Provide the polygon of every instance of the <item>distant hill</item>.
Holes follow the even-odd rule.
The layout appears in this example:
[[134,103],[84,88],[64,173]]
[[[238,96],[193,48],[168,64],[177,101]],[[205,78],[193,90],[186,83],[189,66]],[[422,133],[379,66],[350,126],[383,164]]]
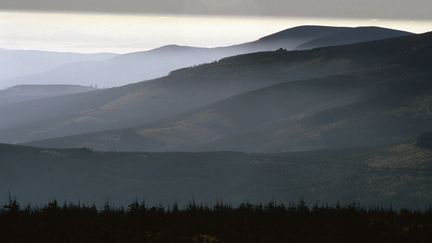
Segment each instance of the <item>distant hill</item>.
[[[352,45],[293,52],[284,51],[268,52],[245,55],[224,59],[217,63],[177,71],[162,79],[105,91],[96,96],[92,94],[45,100],[40,103],[6,107],[0,111],[9,114],[2,119],[2,124],[14,124],[0,131],[0,138],[7,142],[22,142],[94,132],[118,126],[129,129],[88,134],[71,138],[63,138],[34,143],[41,146],[89,147],[106,150],[146,151],[189,150],[207,150],[280,151],[399,142],[417,135],[425,130],[430,122],[427,112],[431,88],[427,80],[430,78],[429,63],[423,60],[431,60],[431,34],[426,34]],[[367,134],[373,134],[378,131],[377,139],[368,138]],[[29,122],[20,126],[10,127],[21,121]],[[112,95],[120,92],[120,98]],[[39,117],[40,121],[30,122]]]
[[0,90],[0,106],[3,106],[32,100],[65,95],[81,93],[98,90],[95,88],[82,86],[70,85],[19,85],[13,87],[2,90]]
[[256,41],[232,46],[216,48],[202,48],[172,45],[159,48],[153,50],[120,55],[107,60],[78,62],[56,68],[34,75],[22,75],[18,78],[0,81],[0,83],[11,86],[18,84],[76,84],[83,85],[96,84],[102,87],[113,87],[165,76],[171,71],[181,68],[215,61],[222,58],[241,54],[265,51],[271,51],[281,48],[289,50],[304,49],[342,44],[347,44],[388,38],[400,36],[411,35],[411,33],[401,31],[375,27],[354,28],[342,27],[312,26],[299,26],[264,37]]
[[94,54],[89,54],[67,53],[42,51],[24,50],[10,50],[2,49],[0,53],[0,89],[20,84],[26,84],[26,82],[22,83],[10,83],[8,80],[20,77],[32,75],[48,71],[52,69],[60,67],[60,66],[77,62],[90,61],[99,61],[111,58],[115,56],[115,54],[104,53]]
[[362,205],[376,205],[424,209],[431,204],[432,179],[430,178],[432,150],[418,148],[412,142],[382,147],[271,154],[251,154],[228,152],[198,153],[113,153],[93,152],[87,149],[40,149],[20,146],[0,145],[0,195],[7,195],[9,190],[20,202],[36,204],[43,203],[50,199],[73,202],[103,204],[107,199],[111,203],[124,205],[132,200],[144,200],[150,205],[160,204],[167,205],[176,202],[183,204],[193,200],[204,203],[215,203],[218,199],[234,205],[244,202],[259,202],[271,200],[287,203],[301,198],[310,203],[321,202],[346,204],[360,201]]

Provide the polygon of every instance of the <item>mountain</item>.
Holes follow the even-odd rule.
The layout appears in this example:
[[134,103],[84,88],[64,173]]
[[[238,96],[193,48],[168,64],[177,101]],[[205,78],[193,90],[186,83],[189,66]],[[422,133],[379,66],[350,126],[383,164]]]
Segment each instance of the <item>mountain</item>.
[[[132,53],[121,55],[102,61],[80,62],[62,66],[51,70],[33,75],[22,76],[14,79],[1,81],[11,86],[18,84],[76,84],[83,85],[96,84],[103,87],[113,87],[165,76],[171,71],[182,68],[214,61],[225,57],[262,51],[272,51],[281,48],[292,50],[298,49],[302,45],[308,45],[312,48],[330,45],[345,44],[388,38],[399,36],[411,35],[411,33],[401,31],[375,27],[352,28],[342,27],[310,26],[301,26],[282,31],[262,38],[256,41],[228,47],[210,48],[202,48],[172,45],[163,47],[148,51]],[[306,50],[306,46],[300,48]]]
[[[373,42],[303,51],[280,51],[251,54],[224,59],[216,63],[180,70],[163,79],[143,83],[133,89],[136,93],[130,93],[110,105],[63,119],[50,119],[15,127],[9,127],[0,131],[0,138],[7,142],[38,140],[59,137],[70,132],[78,136],[35,142],[31,145],[54,147],[87,147],[103,150],[138,151],[163,151],[234,150],[272,152],[350,146],[358,146],[398,142],[411,138],[428,129],[431,120],[428,114],[431,87],[428,81],[431,76],[429,68],[432,52],[432,33]],[[12,124],[35,117],[30,111],[16,113],[1,108],[10,115],[3,119],[3,125],[8,119]],[[97,129],[116,126],[114,121],[128,129],[98,132]],[[60,100],[54,101],[48,100],[39,106],[45,108],[51,103],[60,104]],[[19,106],[16,110],[29,109],[27,106]],[[31,109],[39,115],[47,112]],[[82,134],[87,128],[90,134]]]
[[338,202],[342,204],[356,202],[361,202],[364,206],[375,205],[422,209],[431,204],[432,179],[430,178],[432,150],[416,147],[414,140],[400,144],[376,147],[269,154],[253,154],[230,152],[186,153],[131,153],[93,152],[87,149],[42,149],[20,146],[0,145],[0,194],[5,195],[10,192],[21,202],[26,203],[39,204],[55,198],[60,202],[96,203],[101,206],[107,199],[115,205],[126,205],[132,200],[144,198],[149,205],[161,204],[166,205],[176,202],[182,205],[193,200],[204,203],[214,203],[221,200],[234,204],[245,202],[258,202],[270,200],[287,203],[302,198],[308,203],[325,202],[332,204]]
[[412,44],[403,42],[401,47],[385,48],[380,52],[374,49],[383,44],[379,42],[364,45],[291,52],[281,50],[272,52],[267,52],[244,55],[223,59],[217,62],[196,67],[183,69],[173,72],[168,76],[158,79],[121,87],[71,96],[46,99],[35,102],[13,105],[0,108],[0,114],[9,114],[0,117],[0,141],[14,143],[85,133],[118,128],[125,128],[144,125],[197,109],[236,95],[275,84],[290,81],[303,80],[370,68],[390,62],[394,49],[398,48],[402,50],[411,48]]
[[[28,76],[48,71],[55,68],[65,65],[77,62],[90,61],[99,61],[111,58],[115,56],[115,54],[104,53],[92,54],[65,53],[57,52],[38,51],[28,50],[10,50],[2,49],[0,52],[0,88],[4,88],[18,84],[18,83],[10,84],[8,80],[24,76]],[[23,85],[27,83],[19,83]]]
[[72,94],[82,93],[96,90],[96,88],[82,86],[68,85],[19,85],[13,87],[2,90],[0,90],[0,106],[3,106],[32,100],[65,95]]

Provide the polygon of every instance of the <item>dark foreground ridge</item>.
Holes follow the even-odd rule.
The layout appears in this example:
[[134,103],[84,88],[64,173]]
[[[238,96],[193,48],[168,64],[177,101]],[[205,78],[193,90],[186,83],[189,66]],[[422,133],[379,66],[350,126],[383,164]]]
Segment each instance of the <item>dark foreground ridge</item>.
[[252,205],[247,203],[235,208],[221,202],[211,207],[194,203],[180,209],[177,205],[170,207],[148,207],[143,203],[133,202],[126,208],[115,208],[108,203],[99,211],[96,206],[65,204],[61,207],[55,200],[42,208],[28,206],[23,210],[16,201],[11,200],[0,214],[0,242],[43,242],[47,243],[78,242],[82,243],[105,242],[245,242],[369,242],[393,242],[432,242],[432,209],[423,212],[406,210],[396,211],[379,207],[366,209],[355,204],[344,206],[317,206],[309,207],[302,201],[285,205],[274,203]]

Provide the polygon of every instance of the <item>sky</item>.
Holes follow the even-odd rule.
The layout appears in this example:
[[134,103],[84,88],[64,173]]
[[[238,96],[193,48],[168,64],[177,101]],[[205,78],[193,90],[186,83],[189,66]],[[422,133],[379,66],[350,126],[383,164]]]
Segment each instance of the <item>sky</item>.
[[430,12],[432,1],[428,0],[374,0],[267,0],[263,1],[255,0],[157,0],[45,0],[0,0],[0,48],[13,49],[31,49],[88,53],[93,52],[106,52],[123,53],[146,50],[170,44],[208,47],[223,46],[251,41],[275,32],[300,25],[365,26],[379,26],[405,30],[417,33],[432,31],[432,18]]
[[432,9],[432,2],[429,0],[376,0],[72,0],[0,0],[0,8],[7,10],[46,11],[90,12],[156,14],[185,14],[214,15],[229,15],[242,16],[246,15],[265,16],[329,17],[366,18],[421,19],[431,19],[430,9]]

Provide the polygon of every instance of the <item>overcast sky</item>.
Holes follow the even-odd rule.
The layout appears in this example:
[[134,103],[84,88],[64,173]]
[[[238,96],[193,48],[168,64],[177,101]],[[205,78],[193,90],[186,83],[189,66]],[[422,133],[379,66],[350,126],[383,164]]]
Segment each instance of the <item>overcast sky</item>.
[[6,10],[62,11],[81,12],[87,11],[98,12],[121,13],[143,13],[166,14],[235,15],[282,16],[331,17],[366,18],[416,19],[431,19],[432,0],[0,0],[0,8]]
[[170,44],[208,47],[223,46],[251,41],[275,32],[300,25],[365,26],[378,26],[404,30],[419,33],[432,30],[432,0],[283,0],[111,0],[0,0],[0,48],[13,49],[31,49],[78,52],[111,52],[122,53],[146,50]]

